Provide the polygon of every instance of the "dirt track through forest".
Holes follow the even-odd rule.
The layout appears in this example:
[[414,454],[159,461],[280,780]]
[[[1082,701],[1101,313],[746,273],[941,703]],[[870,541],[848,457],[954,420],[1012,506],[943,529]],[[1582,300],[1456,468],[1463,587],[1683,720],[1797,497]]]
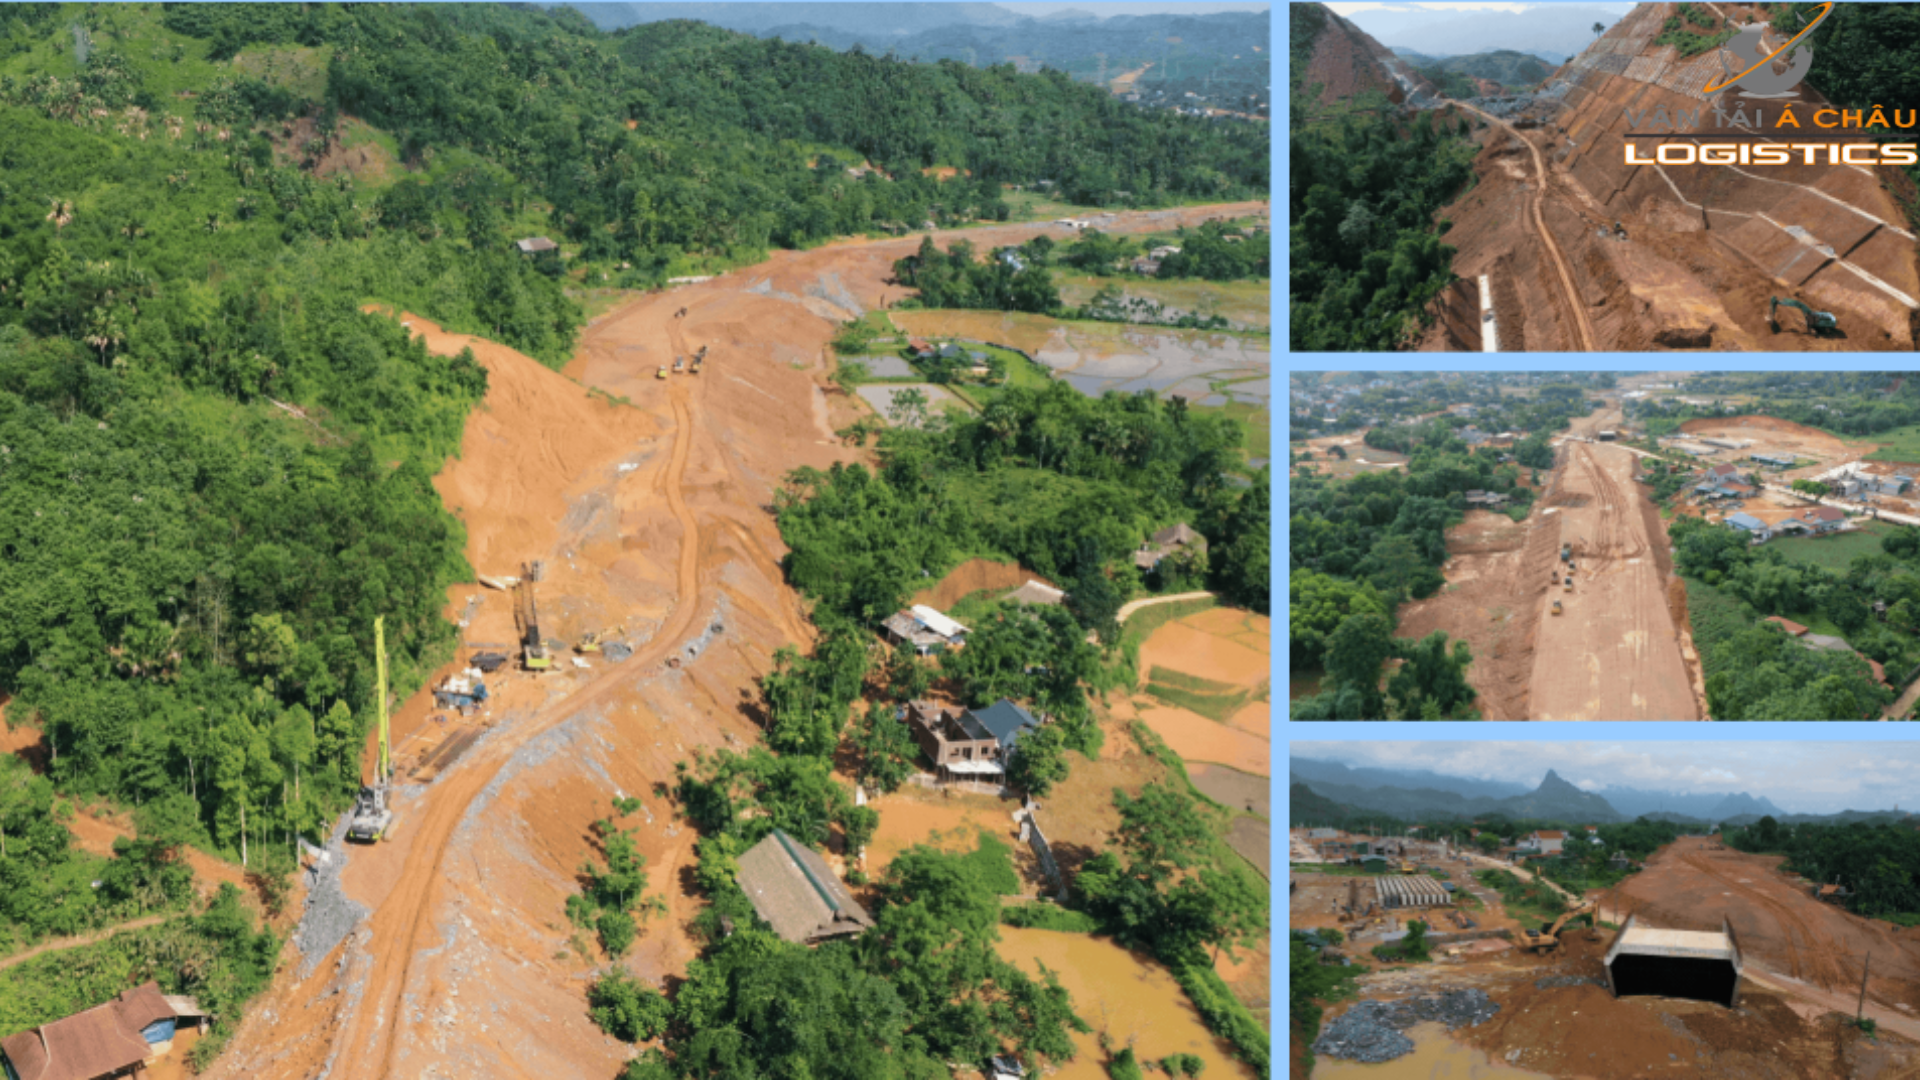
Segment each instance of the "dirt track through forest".
[[89,945],[125,931],[132,931],[156,925],[166,920],[170,916],[164,913],[139,918],[85,934],[49,940],[16,954],[0,959],[0,972],[48,953]]
[[[838,323],[901,295],[889,281],[893,259],[910,254],[918,239],[847,242],[773,257],[698,285],[637,296],[588,327],[564,376],[495,343],[450,333],[404,314],[436,353],[470,347],[489,372],[488,398],[469,418],[460,453],[435,476],[436,490],[465,525],[467,558],[481,574],[515,574],[526,559],[547,560],[539,592],[542,630],[564,641],[614,623],[640,649],[624,663],[562,655],[553,672],[503,671],[480,738],[428,784],[400,789],[398,833],[388,844],[354,849],[340,878],[347,898],[372,911],[340,946],[284,965],[272,989],[253,1004],[211,1077],[352,1080],[455,1075],[600,1080],[617,1072],[629,1049],[592,1027],[583,1000],[587,980],[610,960],[566,923],[563,911],[610,795],[639,795],[638,839],[669,914],[651,924],[621,965],[655,986],[682,975],[699,948],[686,927],[704,900],[690,883],[695,835],[664,792],[676,765],[698,749],[741,748],[757,740],[750,694],[781,644],[808,649],[812,631],[780,568],[785,551],[768,510],[781,479],[799,465],[823,469],[860,456],[835,437],[826,347]],[[507,595],[469,584],[449,589],[447,610],[469,643],[510,640],[515,632]],[[1263,203],[1122,214],[1109,231],[1135,233],[1267,212]],[[1034,223],[940,234],[936,239],[1012,244],[1056,229]],[[656,366],[710,344],[704,372],[655,379]],[[403,704],[395,721],[432,726],[424,693]],[[679,649],[677,670],[661,661]]]
[[402,997],[415,954],[432,946],[434,901],[441,882],[441,862],[447,843],[472,802],[521,746],[537,735],[604,698],[668,655],[691,631],[699,609],[696,556],[699,535],[697,522],[686,506],[680,489],[693,433],[685,399],[690,389],[677,380],[670,387],[675,430],[665,492],[671,511],[685,530],[678,568],[678,597],[671,620],[644,650],[621,666],[608,665],[587,685],[526,721],[503,730],[484,750],[432,789],[424,804],[407,807],[414,844],[399,882],[373,918],[374,965],[368,979],[366,998],[354,1018],[337,1064],[343,1077],[391,1076]]
[[1595,341],[1579,291],[1575,286],[1566,262],[1543,217],[1542,206],[1550,188],[1550,175],[1538,147],[1505,121],[1473,106],[1454,101],[1460,108],[1470,111],[1505,130],[1510,136],[1528,147],[1531,154],[1538,186],[1531,200],[1531,213],[1534,229],[1555,266],[1561,287],[1561,295],[1580,338],[1579,346],[1582,351],[1596,351]]

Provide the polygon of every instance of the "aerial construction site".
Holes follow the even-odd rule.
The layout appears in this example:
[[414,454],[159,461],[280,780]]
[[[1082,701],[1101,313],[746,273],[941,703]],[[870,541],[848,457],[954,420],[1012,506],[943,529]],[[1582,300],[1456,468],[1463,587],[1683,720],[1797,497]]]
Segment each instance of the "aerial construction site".
[[[1434,351],[1908,351],[1920,332],[1920,267],[1912,214],[1917,195],[1913,178],[1897,164],[1829,159],[1827,148],[1854,133],[1814,127],[1813,114],[1830,106],[1816,80],[1802,81],[1789,96],[1752,96],[1740,85],[1716,85],[1756,62],[1735,50],[1764,32],[1766,52],[1778,51],[1793,34],[1772,29],[1780,5],[1639,3],[1539,85],[1456,101],[1351,23],[1333,17],[1315,43],[1309,82],[1320,81],[1329,96],[1383,88],[1412,115],[1436,109],[1448,125],[1466,117],[1477,149],[1470,184],[1433,213],[1457,279],[1427,306],[1427,329],[1404,346]],[[1742,33],[1691,57],[1655,40],[1679,24],[1681,7],[1708,32]],[[1757,161],[1759,147],[1819,146],[1780,154],[1778,163]],[[1802,130],[1775,127],[1789,104]],[[1717,163],[1701,163],[1702,146]]]
[[[767,263],[667,292],[635,294],[591,325],[564,374],[487,339],[451,333],[411,313],[391,312],[436,354],[470,349],[488,374],[488,392],[434,486],[465,527],[465,554],[481,581],[448,590],[445,613],[460,628],[460,655],[394,711],[365,749],[370,788],[326,851],[309,850],[291,958],[211,1071],[229,1078],[615,1076],[634,1051],[593,1026],[580,1000],[598,962],[563,913],[611,798],[632,799],[640,850],[665,906],[624,962],[647,981],[680,979],[700,948],[687,924],[704,902],[692,876],[698,834],[668,794],[678,766],[702,752],[762,742],[755,688],[780,647],[813,639],[801,597],[784,582],[783,545],[768,507],[788,470],[860,460],[862,452],[834,434],[859,412],[827,383],[828,340],[838,324],[880,306],[893,265],[918,241],[889,239],[777,254]],[[1213,1062],[1218,1074],[1252,1076],[1185,1006],[1171,977],[1092,937],[1058,950],[1047,931],[1006,928],[1005,947],[1031,970],[1036,957],[1065,972],[1083,1014]],[[916,797],[911,786],[887,812],[876,849],[895,852],[948,830],[1009,832],[999,799],[948,792]],[[1162,767],[1126,742],[1122,718],[1099,765],[1086,769],[1087,813],[1063,790],[1050,828],[1066,842],[1090,844],[1112,826],[1111,791]],[[1119,234],[1216,216],[1220,207],[1120,215],[1109,227]],[[1261,954],[1222,960],[1224,977],[1263,998],[1268,977]],[[1020,241],[1047,228],[1028,224],[966,234],[977,243]],[[704,368],[655,377],[678,356],[704,359]],[[1073,1075],[1098,1073],[1090,1034]],[[1262,683],[1268,666],[1263,652],[1244,674]],[[1265,704],[1258,704],[1260,758],[1265,769]]]
[[[1570,1078],[1684,1077],[1705,1080],[1899,1080],[1920,1068],[1920,928],[1862,914],[1853,888],[1811,879],[1775,850],[1796,845],[1788,833],[1834,834],[1833,845],[1884,838],[1912,853],[1912,816],[1889,812],[1870,824],[1787,824],[1746,815],[1733,825],[1676,816],[1592,825],[1572,815],[1405,810],[1393,815],[1316,798],[1296,776],[1289,884],[1296,982],[1318,1009],[1296,1000],[1295,1016],[1320,1016],[1294,1032],[1290,1075],[1317,1080],[1436,1080],[1441,1077]],[[1405,789],[1377,788],[1357,797],[1408,806],[1433,773],[1405,774]],[[1504,744],[1509,752],[1554,759],[1553,744]],[[1621,763],[1639,755],[1632,744],[1611,744],[1602,751]],[[1307,805],[1316,819],[1343,825],[1301,826]],[[1796,745],[1780,743],[1782,762],[1792,759]]]

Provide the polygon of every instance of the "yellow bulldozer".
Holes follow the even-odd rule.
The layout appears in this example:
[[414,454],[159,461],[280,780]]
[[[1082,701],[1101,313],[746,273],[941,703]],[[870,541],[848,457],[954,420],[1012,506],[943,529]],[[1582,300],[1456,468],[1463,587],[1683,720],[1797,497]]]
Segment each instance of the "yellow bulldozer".
[[1570,908],[1551,923],[1545,925],[1539,930],[1527,930],[1523,940],[1518,943],[1522,950],[1546,956],[1556,951],[1561,943],[1561,933],[1569,923],[1578,918],[1588,917],[1590,926],[1597,904],[1591,900],[1582,900]]
[[1551,610],[1551,614],[1557,616],[1563,614],[1563,602],[1557,599],[1552,602]]

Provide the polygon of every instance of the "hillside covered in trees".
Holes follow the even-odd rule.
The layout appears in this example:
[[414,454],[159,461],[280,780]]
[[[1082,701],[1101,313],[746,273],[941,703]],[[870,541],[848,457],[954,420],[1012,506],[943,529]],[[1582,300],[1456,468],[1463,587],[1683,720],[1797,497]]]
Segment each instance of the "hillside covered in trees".
[[1328,15],[1319,4],[1290,5],[1289,159],[1290,163],[1290,348],[1301,351],[1384,350],[1407,346],[1431,320],[1425,306],[1451,282],[1453,249],[1441,241],[1448,226],[1434,215],[1470,183],[1477,144],[1470,139],[1471,120],[1440,111],[1416,111],[1395,103],[1383,89],[1366,89],[1330,105],[1323,102],[1325,86],[1304,82],[1314,43],[1326,29]]

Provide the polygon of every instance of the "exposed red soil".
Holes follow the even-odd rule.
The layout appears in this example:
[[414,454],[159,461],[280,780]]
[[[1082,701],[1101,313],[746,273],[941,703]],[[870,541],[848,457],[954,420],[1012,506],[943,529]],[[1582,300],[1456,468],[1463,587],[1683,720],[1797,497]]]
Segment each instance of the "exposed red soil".
[[1350,22],[1327,10],[1324,29],[1314,41],[1314,49],[1301,85],[1306,89],[1318,84],[1323,87],[1319,100],[1329,104],[1375,90],[1385,91],[1393,102],[1404,100],[1405,94],[1389,72],[1388,64],[1397,63],[1393,53]]
[[1015,590],[1031,579],[1052,586],[1052,581],[1014,564],[983,559],[971,559],[952,570],[935,585],[912,595],[909,604],[926,605],[944,611],[968,595],[984,591],[1002,592]]
[[[669,913],[653,921],[625,965],[652,983],[682,974],[695,949],[685,927],[698,902],[689,892],[693,834],[663,795],[675,765],[700,747],[746,746],[758,736],[745,703],[778,646],[811,640],[803,609],[778,567],[784,550],[766,507],[788,470],[854,458],[832,435],[822,388],[830,367],[826,345],[838,322],[900,293],[885,280],[918,238],[788,252],[706,283],[641,297],[592,324],[565,376],[494,344],[447,333],[407,316],[437,352],[471,346],[490,374],[490,393],[436,486],[467,524],[467,557],[481,573],[511,573],[526,560],[546,561],[539,592],[543,631],[569,642],[585,630],[617,625],[639,649],[629,661],[498,676],[485,736],[427,784],[397,792],[398,830],[391,842],[352,851],[343,882],[374,914],[306,979],[288,963],[213,1070],[217,1077],[613,1076],[631,1051],[592,1028],[583,1006],[587,967],[562,908],[596,842],[589,827],[621,792],[643,801],[631,824]],[[1112,730],[1104,753],[1048,800],[1048,830],[1064,836],[1063,863],[1113,827],[1112,788],[1135,790],[1162,767]],[[469,586],[451,591],[450,603],[467,621],[465,640],[512,641],[510,596]],[[1115,230],[1136,232],[1265,210],[1256,203],[1123,215]],[[656,366],[711,344],[704,373],[655,380]],[[1006,226],[951,234],[981,244],[1022,242],[1045,226]],[[418,699],[399,709],[401,736],[439,729]],[[588,398],[589,384],[633,405]],[[425,753],[438,734],[414,741]]]
[[[1436,215],[1453,223],[1446,240],[1459,250],[1453,269],[1466,280],[1484,273],[1511,284],[1521,303],[1500,312],[1501,350],[1581,348],[1764,351],[1901,351],[1913,348],[1920,280],[1916,243],[1898,193],[1906,182],[1892,170],[1796,163],[1788,166],[1625,165],[1627,111],[1699,112],[1708,105],[1690,91],[1718,70],[1717,52],[1682,62],[1670,47],[1651,45],[1672,5],[1642,3],[1557,74],[1574,85],[1557,109],[1542,108],[1541,124],[1518,131],[1498,123],[1482,131],[1476,183]],[[1782,312],[1778,334],[1769,326],[1768,299],[1791,296],[1839,315],[1843,336],[1814,339],[1792,312]],[[1463,336],[1430,331],[1421,348],[1462,348]],[[1724,110],[1765,108],[1777,118],[1781,104],[1728,97]],[[1802,83],[1802,115],[1825,102]],[[1560,277],[1563,262],[1580,302],[1569,306]],[[1532,162],[1538,154],[1547,168],[1544,187]],[[1616,221],[1626,228],[1626,242],[1612,238]],[[1591,326],[1591,347],[1580,328]]]
[[1747,961],[1766,972],[1797,980],[1813,988],[1852,995],[1858,991],[1865,954],[1874,954],[1868,992],[1869,1009],[1879,1005],[1886,1026],[1910,1026],[1910,1037],[1920,1042],[1920,1018],[1894,1009],[1895,1004],[1920,1004],[1920,932],[1852,915],[1839,906],[1819,902],[1810,895],[1810,885],[1779,871],[1780,857],[1743,854],[1699,839],[1681,840],[1650,857],[1645,871],[1628,879],[1611,896],[1612,907],[1632,909],[1652,924],[1675,929],[1718,929],[1723,916],[1730,921]]

